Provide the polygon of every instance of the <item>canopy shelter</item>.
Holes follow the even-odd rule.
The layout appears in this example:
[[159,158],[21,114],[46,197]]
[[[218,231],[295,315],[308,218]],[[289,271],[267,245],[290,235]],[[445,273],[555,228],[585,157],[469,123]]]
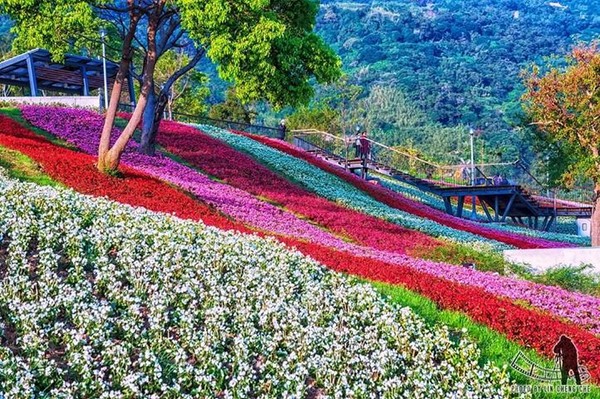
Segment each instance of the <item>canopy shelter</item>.
[[[32,97],[39,96],[39,90],[45,90],[73,95],[89,96],[92,90],[104,88],[103,60],[74,55],[65,55],[64,60],[60,62],[51,61],[51,54],[45,49],[34,49],[22,54],[0,62],[0,83],[12,86],[28,87]],[[106,66],[109,91],[119,67],[115,62],[107,61]],[[135,103],[135,97],[132,76],[127,77],[130,101]]]

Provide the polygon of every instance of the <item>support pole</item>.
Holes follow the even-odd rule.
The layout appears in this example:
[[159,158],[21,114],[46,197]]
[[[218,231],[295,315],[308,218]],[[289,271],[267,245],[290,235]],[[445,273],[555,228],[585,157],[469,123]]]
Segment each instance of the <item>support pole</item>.
[[485,201],[481,201],[482,207],[487,217],[489,222],[493,222],[493,219],[489,211],[487,204],[486,205]]
[[443,199],[446,211],[448,214],[453,215],[453,211],[451,202],[450,197],[443,197]]
[[551,215],[547,223],[546,224],[544,232],[545,231],[549,231],[552,225],[555,221],[557,216]]
[[458,201],[456,215],[458,218],[462,217],[463,211],[464,202],[465,198],[464,196],[458,196]]
[[[472,127],[469,130],[470,139],[471,161],[471,187],[475,186],[475,174],[474,153],[474,135],[475,133]],[[474,194],[471,199],[472,199],[472,205],[471,220],[477,220],[476,203],[476,197]]]
[[549,215],[546,215],[543,220],[542,223],[541,230],[543,231],[547,231],[547,224],[550,217]]
[[83,67],[82,65],[81,69],[83,85],[82,90],[82,94],[85,96],[89,96],[90,94],[89,79],[88,81],[87,71],[84,65]]
[[506,218],[508,215],[513,205],[517,195],[516,193],[513,193],[505,210],[500,221],[505,222]]
[[494,211],[495,213],[494,218],[495,222],[499,222],[499,199],[498,195],[495,195],[494,198]]
[[29,54],[27,58],[27,65],[31,95],[32,97],[36,97],[38,96],[37,91],[37,78],[34,65],[33,58],[31,54]]
[[132,76],[133,76],[132,72],[131,71],[127,79],[128,81],[128,87],[130,99],[130,103],[134,108],[136,103],[135,90]]

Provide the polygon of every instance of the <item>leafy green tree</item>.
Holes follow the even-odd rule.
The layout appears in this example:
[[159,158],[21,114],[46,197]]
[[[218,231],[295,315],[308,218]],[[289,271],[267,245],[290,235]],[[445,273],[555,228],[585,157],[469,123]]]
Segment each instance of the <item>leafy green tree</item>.
[[[121,26],[121,57],[100,141],[98,166],[102,170],[115,170],[118,166],[122,152],[142,118],[147,103],[152,100],[155,90],[154,74],[157,61],[173,41],[184,35],[192,40],[195,46],[194,62],[206,56],[218,65],[220,78],[233,82],[241,99],[246,102],[264,99],[276,106],[306,104],[313,94],[311,79],[321,82],[333,81],[340,76],[340,60],[313,31],[319,2],[314,0],[208,0],[204,1],[174,0],[65,0],[58,2],[51,0],[0,0],[0,12],[7,14],[15,21],[16,46],[22,48],[47,47],[57,59],[75,47],[84,47],[98,39],[98,27],[107,21]],[[140,72],[141,88],[136,107],[128,124],[111,148],[110,137],[123,84],[132,62],[136,45],[143,50],[143,66]],[[190,65],[174,75],[167,83],[174,82],[194,67]],[[157,103],[166,103],[164,95],[158,97]]]
[[330,123],[331,128],[336,129],[338,124],[342,134],[350,134],[354,133],[354,129],[358,122],[355,118],[352,111],[355,107],[360,96],[364,91],[362,87],[351,83],[348,75],[345,75],[337,81],[328,85],[324,85],[320,94],[321,100],[324,105],[320,106],[322,112],[326,115],[331,114],[330,110],[335,110],[339,115],[338,117],[339,121],[334,123],[332,119]]
[[559,154],[567,149],[570,156],[563,159],[561,172],[563,182],[571,183],[578,177],[590,178],[594,183],[594,209],[592,217],[592,245],[600,247],[600,94],[600,54],[595,46],[575,48],[567,58],[567,66],[563,68],[550,67],[548,72],[542,76],[539,67],[534,66],[532,71],[526,76],[526,92],[523,98],[525,110],[539,130],[544,133],[544,138],[556,148]]
[[351,82],[347,74],[333,83],[319,86],[316,97],[310,105],[298,107],[287,119],[287,126],[291,129],[311,128],[326,131],[332,134],[352,134],[357,123],[353,110],[356,106],[359,97],[363,91],[362,87],[349,83]]
[[213,105],[210,109],[208,115],[210,118],[227,121],[239,122],[249,124],[251,123],[256,115],[249,107],[240,100],[236,93],[235,89],[229,88],[227,92],[225,101],[221,103]]
[[333,109],[327,105],[322,104],[309,107],[306,106],[300,107],[292,114],[287,119],[287,127],[292,130],[295,129],[315,129],[337,135],[341,134],[342,130],[341,124],[341,116],[338,110]]

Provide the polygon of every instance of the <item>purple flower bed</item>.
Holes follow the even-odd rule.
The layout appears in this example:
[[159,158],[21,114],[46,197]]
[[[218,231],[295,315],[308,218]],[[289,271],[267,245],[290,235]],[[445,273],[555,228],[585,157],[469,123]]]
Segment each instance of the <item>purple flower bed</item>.
[[[122,158],[124,162],[158,178],[171,182],[193,193],[202,199],[215,205],[225,213],[265,230],[307,239],[317,243],[349,252],[353,254],[396,264],[410,265],[416,269],[434,276],[482,289],[494,295],[527,302],[533,306],[556,316],[561,317],[600,335],[600,298],[568,291],[557,287],[553,287],[441,263],[437,263],[413,258],[405,255],[367,248],[345,242],[309,224],[282,210],[258,200],[246,192],[213,181],[192,169],[161,155],[150,157],[136,152],[138,144],[131,142]],[[34,106],[27,106],[22,108],[23,115],[30,123],[72,143],[90,154],[96,154],[103,117],[90,111]],[[113,136],[117,136],[119,130],[115,130]]]
[[[139,153],[137,143],[131,139],[121,159],[123,163],[136,168],[156,178],[170,182],[195,195],[202,200],[215,206],[224,213],[240,221],[262,230],[309,240],[338,248],[345,242],[279,208],[257,199],[246,192],[214,181],[204,175],[161,154],[152,157]],[[24,106],[21,109],[23,117],[32,124],[74,145],[89,154],[96,155],[104,118],[100,114],[87,110],[56,107]],[[114,142],[120,133],[120,129],[114,128],[110,139]]]

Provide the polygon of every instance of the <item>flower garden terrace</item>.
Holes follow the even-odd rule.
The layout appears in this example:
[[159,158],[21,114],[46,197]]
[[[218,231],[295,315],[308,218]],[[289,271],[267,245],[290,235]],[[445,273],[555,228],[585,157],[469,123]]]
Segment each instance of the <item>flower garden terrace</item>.
[[[490,229],[478,231],[472,222],[464,226],[443,213],[451,221],[444,224],[441,215],[436,222],[419,215],[417,211],[426,212],[424,206],[395,193],[385,200],[355,184],[340,178],[298,158],[286,154],[285,143],[278,151],[253,139],[210,127],[202,127],[203,133],[193,127],[172,123],[162,124],[159,142],[168,152],[152,159],[137,153],[133,142],[124,157],[123,177],[102,176],[93,168],[94,158],[85,152],[94,153],[101,116],[89,111],[56,108],[24,107],[21,115],[30,123],[46,132],[36,131],[22,120],[19,112],[9,111],[14,120],[5,116],[1,118],[0,145],[25,154],[53,179],[78,191],[157,211],[171,213],[193,221],[181,222],[196,226],[199,220],[219,228],[272,238],[265,242],[267,247],[275,245],[285,252],[293,248],[329,269],[356,275],[371,281],[386,282],[388,287],[376,286],[388,294],[385,304],[396,302],[409,305],[434,325],[450,325],[451,331],[468,332],[464,338],[478,341],[482,354],[465,355],[472,361],[495,359],[496,366],[508,365],[512,357],[523,348],[534,348],[528,355],[542,363],[552,358],[552,345],[562,333],[569,335],[578,343],[580,353],[594,380],[598,380],[600,347],[598,342],[600,302],[594,297],[517,279],[418,258],[418,253],[424,249],[453,248],[465,239],[480,251],[490,253],[509,247],[555,247],[567,244],[540,237],[527,237],[511,232]],[[179,240],[174,233],[160,233],[147,239],[141,231],[130,236],[131,244],[138,241],[146,246],[137,254],[128,249],[121,252],[105,247],[107,260],[99,261],[92,249],[77,284],[90,283],[92,296],[77,299],[94,301],[95,283],[99,281],[96,267],[113,264],[124,270],[113,287],[118,291],[143,286],[135,278],[154,278],[164,262],[176,269],[190,267],[197,262],[208,262],[202,269],[214,267],[217,274],[235,269],[238,247],[227,251],[212,243],[190,260],[183,259],[197,244],[186,244],[188,249],[171,261],[161,248]],[[293,367],[309,368],[306,374],[290,375],[290,379],[305,380],[301,384],[277,379],[290,390],[268,391],[263,395],[275,397],[284,393],[299,392],[298,396],[315,395],[332,395],[336,392],[346,392],[339,397],[362,397],[364,392],[383,392],[375,382],[363,386],[365,380],[339,372],[340,368],[361,360],[336,359],[338,366],[330,380],[314,373],[304,357],[299,357]],[[33,255],[40,260],[47,246],[57,253],[69,255],[58,259],[58,267],[48,256],[48,268],[63,278],[68,275],[62,270],[77,270],[69,252],[58,244],[44,244],[43,235],[48,230],[48,241],[59,240],[60,234],[53,230],[51,222],[32,225],[32,233],[13,233],[15,221],[5,223],[11,236],[21,234],[25,237],[14,251],[24,251],[18,274],[23,277]],[[154,311],[153,317],[165,318],[167,324],[159,324],[154,333],[179,338],[182,319],[167,312],[169,299],[147,300],[152,296],[147,293],[134,302],[137,306],[115,315],[107,325],[93,327],[100,330],[123,317],[127,326],[143,334],[148,328],[144,315]],[[177,380],[181,388],[185,379],[172,379],[173,374],[165,373],[148,376],[147,369],[139,370],[143,362],[135,355],[127,364],[126,355],[118,354],[128,381],[140,390],[145,377],[153,381],[151,393],[162,392],[162,383],[174,390],[172,382]],[[257,363],[240,361],[232,369],[228,367],[216,386],[223,387],[233,378],[237,381],[243,378],[233,373],[246,367],[248,378],[239,392],[252,392],[260,386],[261,377],[254,373]],[[151,344],[143,343],[150,346],[148,357],[156,360],[144,365],[157,364],[164,370],[173,364],[186,367],[183,352],[190,359],[187,346],[164,354]],[[58,364],[65,365],[58,374],[44,377],[63,387],[73,378],[70,362],[73,356],[55,358],[51,356],[46,365]],[[51,352],[57,338],[46,336],[45,314],[35,322],[42,326],[36,334],[41,335],[41,349],[22,361],[30,362]],[[236,343],[236,339],[252,340],[252,334],[263,334],[263,324],[241,337],[237,326],[231,330],[227,354],[255,353]],[[82,216],[66,209],[62,215],[74,214],[81,231],[96,223],[98,213],[86,213]],[[445,396],[444,390],[436,391],[439,381],[425,383],[429,390],[425,397]],[[68,330],[73,319],[60,313],[53,321]],[[26,211],[31,205],[33,214],[39,214],[40,196],[34,195],[32,202],[22,206]],[[67,147],[57,146],[39,134],[50,134],[69,143]],[[500,396],[510,396],[495,384],[486,394],[473,394],[477,397],[491,397],[493,391]],[[186,392],[213,392],[192,390],[204,389],[216,380],[209,380],[202,389],[185,382]],[[212,263],[205,253],[212,250],[219,256],[230,254],[218,262]],[[11,353],[20,357],[22,340],[10,344]],[[93,385],[96,390],[101,383],[118,377],[104,373]],[[430,313],[418,306],[428,301],[441,309]],[[258,353],[253,360],[263,357],[287,366],[290,362]],[[207,286],[194,280],[186,285],[191,289],[203,291]],[[106,347],[89,347],[84,341],[83,346],[97,357]],[[347,349],[361,359],[374,359],[372,352],[360,356],[360,350]],[[121,303],[117,299],[99,297],[111,308]],[[93,357],[92,370],[102,369],[104,362]],[[93,231],[93,238],[98,239],[113,228]],[[220,306],[235,313],[231,300],[227,299]],[[447,315],[451,310],[461,313],[461,322]],[[75,262],[87,252],[72,250]],[[39,280],[28,275],[28,290]],[[203,331],[202,326],[192,324],[187,331]],[[308,305],[300,299],[295,305],[298,311]],[[83,314],[90,308],[74,300]],[[389,398],[399,396],[402,390],[390,390]],[[264,239],[253,237],[251,247],[257,246]],[[447,392],[460,392],[460,386],[449,386]],[[111,209],[130,209],[125,206],[111,203]],[[142,318],[126,319],[135,312],[142,313]],[[16,206],[5,211],[7,216],[21,208]],[[40,209],[52,208],[53,201],[47,201]],[[241,287],[251,280],[243,279],[234,283]],[[356,299],[347,299],[348,306],[356,306]],[[294,325],[284,330],[291,334],[298,327]],[[122,229],[137,231],[132,223]],[[84,197],[91,204],[100,201],[90,197]],[[381,375],[399,375],[390,369]],[[106,333],[109,341],[114,338],[112,330]],[[338,378],[348,385],[339,389]],[[216,279],[225,286],[233,281]],[[201,303],[213,297],[205,293]],[[370,313],[370,301],[362,311]],[[11,251],[13,239],[5,240]],[[119,386],[128,386],[120,376]],[[125,219],[126,211],[114,220]],[[318,286],[325,292],[331,289],[327,286]],[[255,291],[238,294],[254,296]],[[262,274],[253,284],[261,284]],[[541,330],[533,331],[531,325],[537,325]],[[467,391],[480,392],[469,385]],[[170,332],[172,322],[176,324],[174,332]],[[17,332],[12,323],[8,330]],[[184,284],[185,278],[173,283]],[[240,249],[241,257],[249,255]],[[305,345],[310,349],[315,340]],[[511,350],[498,350],[497,345]],[[275,269],[283,267],[275,261]],[[519,379],[519,375],[511,374],[511,378]],[[495,345],[489,345],[491,335]],[[285,359],[291,353],[285,349]],[[119,264],[112,262],[117,255]],[[341,204],[339,198],[349,199]],[[374,378],[384,385],[389,383]],[[494,239],[485,235],[496,234]],[[250,263],[257,258],[250,256]],[[15,295],[14,289],[7,296]],[[11,319],[18,317],[11,313]]]

